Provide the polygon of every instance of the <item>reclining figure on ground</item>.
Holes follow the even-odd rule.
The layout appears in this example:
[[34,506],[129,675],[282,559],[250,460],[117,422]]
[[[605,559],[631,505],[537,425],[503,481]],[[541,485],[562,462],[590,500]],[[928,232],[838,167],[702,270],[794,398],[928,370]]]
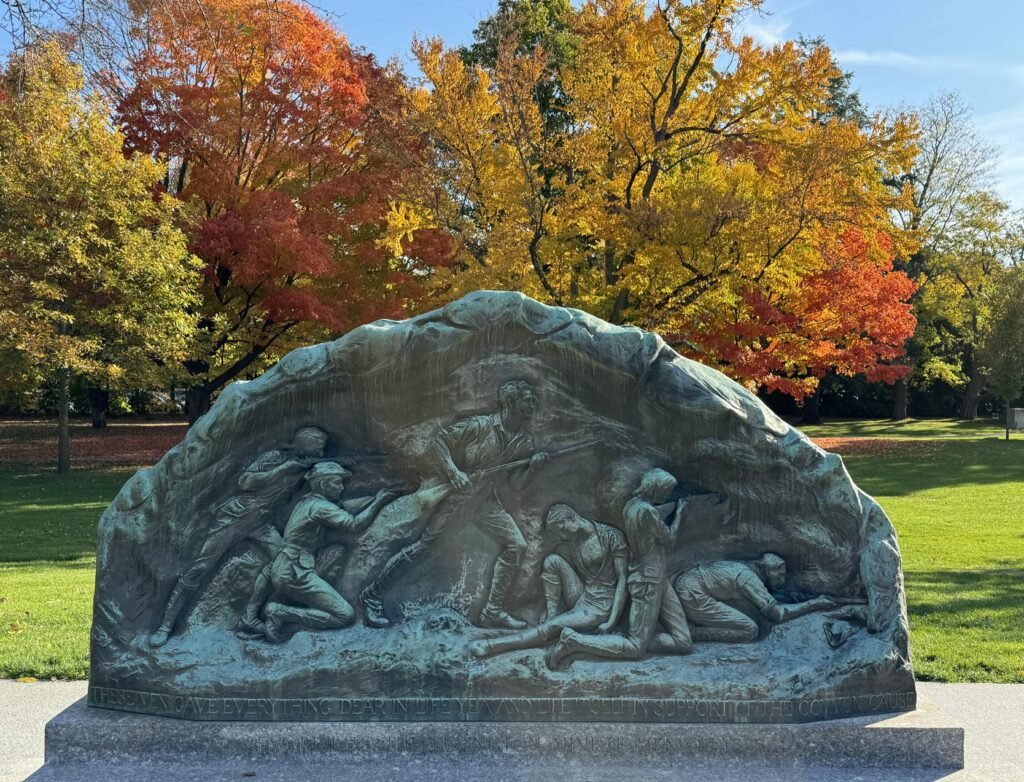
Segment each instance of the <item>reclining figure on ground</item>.
[[786,562],[776,554],[768,553],[753,561],[718,561],[698,566],[677,575],[674,580],[673,585],[685,612],[694,641],[712,641],[742,643],[752,643],[758,639],[758,623],[733,605],[742,602],[748,602],[764,617],[774,622],[785,622],[815,611],[833,609],[840,603],[827,596],[820,596],[800,603],[780,604],[769,590],[778,590],[784,586],[786,578]]
[[544,559],[542,578],[546,609],[540,625],[498,638],[471,642],[469,649],[473,657],[482,658],[514,650],[541,647],[554,640],[567,628],[588,632],[610,633],[618,623],[625,604],[628,551],[623,533],[613,527],[583,517],[567,504],[557,503],[548,510],[545,521],[545,531],[564,547],[565,556],[552,554]]

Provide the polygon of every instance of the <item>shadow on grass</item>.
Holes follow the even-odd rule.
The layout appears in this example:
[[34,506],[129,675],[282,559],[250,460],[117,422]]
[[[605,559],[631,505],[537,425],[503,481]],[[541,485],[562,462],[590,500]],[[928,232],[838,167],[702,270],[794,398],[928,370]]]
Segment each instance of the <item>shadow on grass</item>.
[[857,484],[869,494],[877,496],[903,496],[934,488],[955,486],[984,485],[1019,482],[1024,486],[1024,439],[1005,441],[994,438],[972,440],[935,440],[929,447],[906,452],[872,456],[866,455],[849,455],[843,459]]
[[1024,648],[1024,568],[1012,568],[962,571],[909,571],[906,575],[908,602],[912,634],[916,623],[954,633],[958,630],[974,629],[990,634],[993,640],[1017,642]]
[[52,559],[42,560],[26,560],[0,561],[0,568],[10,573],[17,574],[18,572],[38,570],[40,566],[59,565],[61,570],[94,570],[97,564],[93,558],[94,552],[89,551],[86,555],[75,559],[57,560]]
[[956,419],[905,419],[901,421],[893,421],[882,419],[837,419],[826,419],[823,423],[801,426],[799,419],[787,419],[790,424],[813,437],[854,437],[917,438],[981,437],[998,435],[1003,432],[1002,424],[996,419],[986,418],[967,421]]

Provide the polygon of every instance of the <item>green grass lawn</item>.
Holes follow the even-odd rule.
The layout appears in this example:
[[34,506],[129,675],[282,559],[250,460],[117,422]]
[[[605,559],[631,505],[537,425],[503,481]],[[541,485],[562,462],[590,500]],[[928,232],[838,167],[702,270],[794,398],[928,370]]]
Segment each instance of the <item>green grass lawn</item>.
[[[1024,436],[1003,443],[996,423],[960,425],[950,421],[896,423],[847,421],[806,430],[815,436],[879,436],[935,439],[929,444],[910,443],[909,450],[877,456],[848,456],[845,460],[855,480],[883,504],[899,530],[904,558],[916,672],[919,678],[942,681],[1024,682]],[[126,471],[83,471],[61,479],[49,472],[0,469],[0,678],[22,676],[80,678],[86,677],[97,517],[130,473]],[[887,426],[907,426],[895,433]]]
[[34,677],[85,678],[88,673],[88,643],[94,582],[96,527],[99,516],[131,471],[80,471],[61,477],[49,471],[0,469],[0,678]]
[[903,555],[915,668],[918,678],[939,681],[1024,682],[1024,437],[1007,442],[991,437],[975,439],[949,439],[898,455],[845,457],[848,469],[860,486],[883,504],[899,532]]
[[964,421],[956,419],[905,419],[901,421],[893,421],[886,419],[843,419],[826,419],[823,424],[802,426],[795,420],[789,421],[810,437],[875,437],[924,439],[958,437],[976,438],[990,436],[1004,436],[1003,424],[999,420],[990,418],[980,418],[973,421]]

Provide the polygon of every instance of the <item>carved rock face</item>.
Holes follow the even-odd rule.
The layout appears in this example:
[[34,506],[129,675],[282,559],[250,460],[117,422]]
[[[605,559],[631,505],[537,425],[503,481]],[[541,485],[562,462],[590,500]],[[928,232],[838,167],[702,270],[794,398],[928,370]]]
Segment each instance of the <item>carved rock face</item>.
[[[545,306],[517,293],[481,292],[410,321],[369,323],[336,341],[294,351],[256,381],[234,384],[161,462],[131,478],[101,518],[90,687],[92,705],[192,718],[227,719],[358,719],[796,721],[914,708],[899,543],[882,509],[854,485],[838,456],[824,452],[721,373],[679,356],[654,334],[614,326],[578,311]],[[737,565],[771,589],[782,607],[825,594],[848,604],[781,620],[763,605],[710,583],[707,598],[740,612],[734,627],[753,628],[753,641],[714,640],[702,613],[672,590],[677,575],[714,562],[754,563],[768,551],[784,560],[784,584],[757,564]],[[561,626],[533,634],[554,592],[556,614],[572,611],[581,645],[561,640]],[[669,497],[644,497],[640,479],[656,467],[673,476]],[[307,426],[326,432],[325,466],[296,433]],[[672,605],[688,615],[694,649],[677,644]],[[568,505],[579,519],[544,525],[554,505]],[[518,648],[474,657],[474,648],[511,639]],[[248,606],[254,624],[245,638],[235,634]],[[387,627],[366,626],[379,613]]]

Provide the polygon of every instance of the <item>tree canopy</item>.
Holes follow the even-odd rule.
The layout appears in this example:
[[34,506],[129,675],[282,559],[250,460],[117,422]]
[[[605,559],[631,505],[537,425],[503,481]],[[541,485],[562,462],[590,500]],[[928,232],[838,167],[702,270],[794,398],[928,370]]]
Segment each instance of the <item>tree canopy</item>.
[[[66,424],[67,388],[71,375],[86,376],[97,382],[150,383],[162,365],[184,358],[191,333],[195,264],[187,251],[185,235],[174,225],[175,204],[155,191],[164,169],[147,156],[124,156],[123,139],[109,124],[110,110],[97,95],[85,92],[81,70],[70,63],[56,43],[51,43],[10,59],[0,89],[0,326],[6,337],[0,356],[4,366],[0,383],[55,381],[62,389]],[[66,446],[61,452],[61,468],[67,468]]]
[[125,131],[127,149],[162,156],[171,162],[166,187],[190,207],[187,229],[193,250],[204,262],[202,334],[188,365],[193,378],[195,415],[203,412],[212,393],[243,372],[254,371],[270,349],[281,350],[376,318],[399,315],[418,294],[418,281],[377,244],[389,200],[417,152],[407,126],[401,76],[352,48],[340,32],[305,5],[289,0],[187,0],[153,6],[137,33],[146,43],[130,64],[130,78],[107,85],[118,98],[116,119]]
[[[498,17],[480,24],[477,44],[459,52],[436,40],[417,41],[414,50],[427,83],[414,95],[431,154],[417,198],[394,206],[389,236],[396,250],[421,228],[443,230],[456,244],[452,262],[432,278],[447,296],[482,287],[518,289],[555,304],[581,307],[616,322],[628,322],[662,332],[680,349],[717,365],[754,388],[781,389],[800,398],[829,370],[891,379],[905,370],[891,365],[914,326],[906,302],[914,288],[891,264],[914,240],[891,219],[903,196],[885,186],[882,171],[906,171],[913,159],[914,123],[904,116],[843,119],[830,103],[839,73],[826,47],[789,42],[766,48],[736,34],[737,21],[759,3],[746,0],[671,1],[654,8],[635,0],[592,0],[575,9],[564,3],[503,3]],[[561,122],[550,122],[552,82],[557,82]]]

